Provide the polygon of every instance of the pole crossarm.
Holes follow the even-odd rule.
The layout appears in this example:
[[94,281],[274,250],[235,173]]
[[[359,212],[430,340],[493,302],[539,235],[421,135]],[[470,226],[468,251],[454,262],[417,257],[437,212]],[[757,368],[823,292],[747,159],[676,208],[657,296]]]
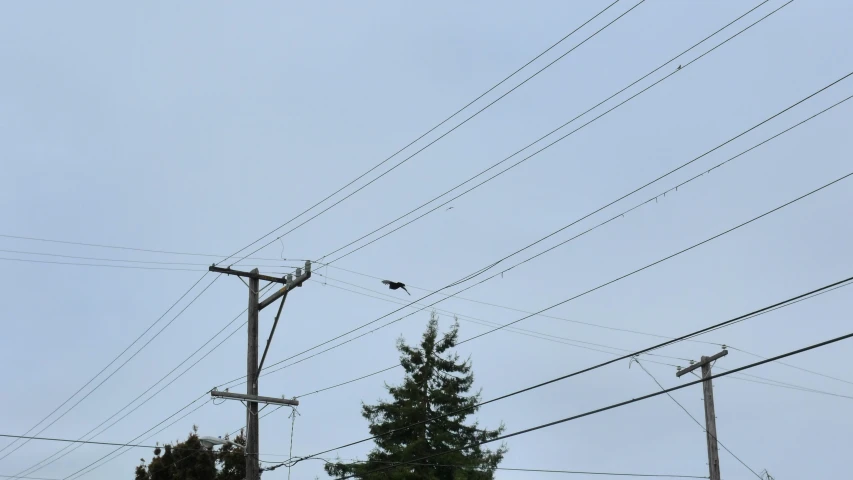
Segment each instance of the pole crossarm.
[[247,272],[231,269],[230,267],[226,268],[218,267],[214,265],[210,265],[209,271],[219,273],[267,281],[269,282],[286,284],[288,282],[284,277],[280,278],[253,272]]
[[724,350],[710,357],[708,357],[704,360],[696,363],[688,367],[679,370],[676,374],[677,377],[680,377],[698,368],[702,367],[705,363],[710,363],[724,356],[728,355],[728,350]]
[[265,299],[258,304],[258,309],[261,310],[268,306],[296,287],[301,287],[304,282],[311,278],[311,262],[306,260],[304,273],[299,269],[297,269],[295,278],[289,274],[284,281],[285,285],[282,288]]
[[247,401],[259,403],[287,406],[299,406],[299,401],[295,399],[287,399],[282,396],[281,398],[270,397],[227,392],[221,392],[213,388],[210,393],[212,398],[218,398],[236,400]]

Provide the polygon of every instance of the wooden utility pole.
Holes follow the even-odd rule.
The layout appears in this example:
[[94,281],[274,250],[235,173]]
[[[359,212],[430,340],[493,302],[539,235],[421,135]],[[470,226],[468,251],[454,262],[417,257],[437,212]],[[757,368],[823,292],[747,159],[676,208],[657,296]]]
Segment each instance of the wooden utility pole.
[[[249,277],[248,327],[247,366],[247,395],[258,396],[258,345],[259,327],[258,323],[259,315],[258,305],[259,301],[259,279],[255,277]],[[255,480],[260,478],[259,451],[259,437],[258,402],[248,401],[247,406],[248,419],[245,456],[246,460],[246,480]],[[255,268],[249,273],[258,274],[259,270]]]
[[[259,365],[259,312],[281,297],[281,304],[275,318],[270,337],[267,342],[263,356],[265,360],[285,300],[289,291],[302,285],[311,275],[311,263],[306,261],[305,272],[297,268],[295,280],[292,274],[282,278],[261,275],[256,267],[251,273],[213,266],[209,267],[209,271],[248,278],[249,297],[248,306],[247,374],[246,378],[247,390],[245,395],[224,393],[212,390],[210,394],[214,397],[245,400],[247,407],[247,426],[245,451],[246,465],[246,480],[260,480],[258,403],[271,403],[294,406],[300,403],[295,400],[280,399],[259,396],[258,381],[262,365]],[[262,301],[259,300],[260,280],[285,284],[282,288]]]
[[710,357],[702,356],[700,362],[683,369],[679,369],[675,376],[679,377],[696,369],[701,367],[703,383],[703,395],[705,415],[707,448],[710,480],[721,480],[719,459],[715,411],[714,407],[713,388],[711,378],[711,364],[716,360],[728,354],[728,350],[724,350],[719,353]]

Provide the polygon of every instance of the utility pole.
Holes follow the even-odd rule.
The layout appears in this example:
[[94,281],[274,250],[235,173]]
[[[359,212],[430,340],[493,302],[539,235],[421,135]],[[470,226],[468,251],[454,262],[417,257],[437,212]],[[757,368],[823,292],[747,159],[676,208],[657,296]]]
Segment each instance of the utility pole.
[[[209,267],[209,271],[248,278],[249,299],[248,311],[247,377],[246,375],[247,392],[245,395],[211,390],[211,396],[215,397],[245,401],[247,408],[247,425],[245,455],[246,461],[246,480],[260,480],[258,403],[296,406],[300,403],[296,399],[288,400],[283,398],[263,397],[258,396],[258,379],[285,301],[288,293],[293,289],[299,287],[311,277],[311,263],[306,261],[304,274],[301,269],[296,269],[296,278],[291,275],[281,278],[262,275],[257,268],[247,272],[213,266]],[[259,312],[280,298],[281,300],[261,362],[258,362],[259,346]],[[259,299],[260,280],[284,284],[282,288],[262,301]]]
[[[248,326],[247,367],[247,395],[258,396],[258,358],[259,312],[258,306],[259,300],[259,290],[260,280],[255,277],[249,277]],[[258,406],[257,402],[247,401],[247,432],[245,456],[246,460],[246,480],[255,480],[260,478],[259,463],[259,433]],[[259,270],[255,268],[251,273],[258,274]]]
[[719,459],[715,412],[714,408],[713,389],[711,378],[711,364],[716,360],[728,354],[728,350],[724,350],[710,357],[702,356],[700,362],[683,369],[679,369],[675,376],[679,377],[696,369],[701,367],[703,383],[703,395],[705,415],[707,448],[710,480],[721,480]]

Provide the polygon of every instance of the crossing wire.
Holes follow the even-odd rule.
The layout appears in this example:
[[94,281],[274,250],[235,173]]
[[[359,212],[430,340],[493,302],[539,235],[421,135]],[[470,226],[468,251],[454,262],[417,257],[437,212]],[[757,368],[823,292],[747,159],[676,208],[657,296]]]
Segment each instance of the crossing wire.
[[[364,474],[369,477],[370,475],[413,463],[420,462],[446,454],[495,442],[504,440],[586,417],[594,415],[642,401],[699,384],[705,381],[716,379],[795,355],[826,346],[853,337],[853,332],[815,344],[746,365],[724,372],[712,375],[704,379],[700,379],[667,389],[658,391],[628,400],[550,422],[482,441],[472,443],[459,448],[450,449],[418,458],[411,461],[405,461],[393,466],[374,469]],[[351,475],[339,478],[339,480],[347,480],[356,476]]]
[[[580,126],[558,138],[506,168],[448,200],[405,223],[358,247],[329,261],[328,263],[336,262],[417,221],[520,165],[567,138],[663,82],[674,75],[683,71],[691,65],[790,4],[793,0],[781,6],[682,66]],[[328,257],[354,244],[438,200],[513,158],[575,121],[632,86],[680,57],[752,11],[745,14],[707,37],[675,57],[606,99],[512,154],[438,196],[363,236],[325,255],[321,259]]]
[[[98,425],[81,436],[81,440],[94,432],[138,401],[191,359],[242,316],[245,310],[236,316],[220,330],[164,376],[139,395]],[[242,328],[244,322],[205,354],[146,399],[128,411],[121,417],[90,438],[94,438],[103,433],[133,413],[167,388],[197,365]],[[71,453],[81,446],[69,445],[22,471],[21,474],[34,473],[46,467]],[[267,284],[261,291],[268,289],[273,284]],[[61,455],[60,454],[68,448],[72,449]]]
[[[853,173],[849,173],[814,190],[736,226],[696,244],[594,288],[546,309],[530,314],[504,326],[508,326],[539,314],[619,281],[672,258],[682,254],[749,224],[814,194],[847,178]],[[271,367],[281,364],[365,327],[392,314],[400,311],[432,295],[428,294],[422,298],[337,337],[272,364],[266,369],[270,373],[288,367],[332,350],[398,322],[420,311],[433,306],[450,297],[445,297],[435,302],[359,335],[350,338],[312,355],[303,358],[297,361],[274,370],[268,370]],[[595,226],[489,277],[466,287],[456,293],[461,293],[513,269],[598,228],[618,218],[628,212],[654,200],[657,196],[642,203]],[[460,344],[493,332],[492,330],[460,342]],[[242,377],[223,383],[221,387],[246,377]],[[691,178],[688,182],[702,176],[701,174]]]
[[[596,370],[615,363],[633,358],[644,353],[659,349],[687,339],[693,338],[717,329],[729,326],[809,297],[824,291],[853,282],[853,276],[846,278],[773,304],[690,333],[663,342],[568,374],[488,400],[479,403],[473,406],[467,407],[392,430],[383,434],[385,435],[423,424],[430,421],[484,406],[573,377]],[[378,435],[313,454],[308,457],[319,456],[343,448],[374,440]],[[732,370],[726,374],[736,372]]]
[[[193,303],[214,284],[219,277],[219,274],[209,283],[162,328],[156,333],[141,347],[136,351],[92,389],[64,412],[58,416],[50,423],[41,429],[36,435],[40,434],[66,415],[98,389],[133,359],[189,308]],[[205,274],[173,304],[158,320],[153,323],[124,350],[105,367],[59,406],[30,429],[23,435],[26,435],[48,419],[96,379],[121,357],[163,318],[207,275]],[[2,456],[1,461],[27,444],[30,440],[26,440]],[[11,443],[2,449],[4,450],[12,445]]]
[[[652,181],[582,217],[567,225],[507,256],[440,289],[439,291],[447,289],[464,282],[492,268],[503,261],[549,238],[631,195],[664,178],[718,149],[730,142],[802,103],[850,76],[852,72],[824,87],[738,135],[700,156],[672,170]],[[349,331],[312,347],[291,357],[275,363],[279,364],[335,341],[381,320],[406,308],[402,307]],[[767,18],[792,2],[788,2],[739,32],[722,43],[717,45],[714,49]],[[420,301],[437,293],[438,291],[423,296],[415,302]],[[692,61],[692,63],[713,50],[712,49]],[[636,94],[633,98],[643,92]],[[234,382],[230,381],[225,384]]]
[[[253,255],[341,203],[375,182],[448,135],[526,83],[601,32],[646,1],[641,1],[594,33],[577,45],[505,93],[417,151],[392,167],[334,203],[295,227],[258,248],[247,256]],[[602,14],[619,1],[617,0],[612,3],[543,52],[488,90],[432,128],[378,164],[323,199],[268,233],[239,250],[227,258],[223,262],[245,250],[289,224],[342,191],[390,160],[451,119],[526,67],[573,34]]]

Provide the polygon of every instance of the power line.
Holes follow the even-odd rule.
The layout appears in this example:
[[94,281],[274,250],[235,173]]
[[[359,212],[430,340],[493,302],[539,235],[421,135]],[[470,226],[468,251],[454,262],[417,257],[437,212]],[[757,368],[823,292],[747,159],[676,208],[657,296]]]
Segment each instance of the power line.
[[[105,458],[120,450],[125,446],[115,449],[109,454],[91,463],[82,469],[66,477],[62,480],[68,480],[71,476],[75,475],[79,478],[106,464],[131,450],[131,446],[122,452],[105,461],[100,462]],[[142,441],[146,442],[161,432],[177,423],[206,405],[211,402],[205,401],[169,424],[165,426],[150,436]],[[161,425],[202,398],[207,397],[207,392],[196,399],[167,418],[137,437],[129,443],[131,443],[142,436]],[[173,465],[188,458],[184,457],[175,462]],[[100,461],[99,465],[91,467]],[[82,470],[89,468],[86,472]]]
[[[635,334],[658,338],[672,338],[666,336],[629,329],[627,329],[571,319],[545,314],[541,314],[537,316],[551,319],[609,330]],[[429,289],[406,283],[407,287],[452,298],[465,301],[499,308],[520,313],[531,313],[530,311],[493,303],[482,301]],[[312,273],[322,276],[327,279],[377,293],[376,291],[317,272]],[[333,268],[374,279],[382,280],[382,277],[378,277],[333,265],[329,265]],[[721,346],[720,342],[711,342],[695,340],[689,340],[692,342]],[[337,286],[331,285],[335,288],[342,288]]]
[[[548,149],[642,94],[676,74],[682,71],[689,66],[780,10],[792,2],[791,0],[745,28],[710,49],[701,55],[675,70],[643,89],[577,128],[558,138],[506,168],[468,189],[407,222],[328,262],[333,263],[350,255],[403,228],[465,195]],[[655,72],[718,33],[720,29],[651,72],[610,97],[534,141],[516,152],[429,201],[344,246],[325,255],[321,258],[329,256],[352,245],[443,197],[518,155],[529,148],[572,123],[581,117],[617,95],[626,89]],[[727,28],[734,21],[722,28]]]
[[[162,387],[144,402],[143,404],[161,392],[179,378],[185,374],[196,365],[218,348],[226,341],[238,332],[242,330],[245,325],[245,322],[240,325],[206,353],[167,384]],[[77,472],[66,478],[68,478],[90,467],[96,463],[106,458],[121,449],[118,448],[88,465]],[[137,437],[137,439],[160,425],[158,424]],[[207,396],[210,392],[206,392],[201,396]],[[133,409],[135,410],[140,407],[142,403]],[[131,414],[133,410],[124,416]],[[165,420],[159,424],[165,423]]]
[[[670,255],[615,279],[563,301],[550,308],[563,304],[604,287],[615,282],[656,265],[681,254],[689,251],[713,240],[754,222],[760,219],[807,197],[851,176],[853,171],[833,181],[792,200],[738,225],[687,248]],[[492,330],[459,342],[460,344],[488,334],[496,330]],[[532,316],[532,315],[516,320],[497,329],[514,324]]]
[[[588,348],[572,343],[565,342],[571,342],[623,351],[632,351],[627,349],[581,340],[563,337],[527,329],[519,328],[510,328],[508,331],[546,340],[559,341],[558,343],[575,346],[581,348]],[[479,318],[446,310],[436,309],[436,312],[452,315],[459,319],[480,325],[495,326],[501,325],[500,323]],[[380,300],[397,304],[409,304],[406,301],[393,298],[384,298],[333,285],[328,285],[334,288],[339,289],[360,295]],[[686,361],[691,360],[685,358],[661,355],[652,355],[672,359]],[[372,290],[363,287],[359,287],[372,292]],[[381,295],[385,295],[378,292],[373,292]],[[420,306],[420,304],[414,304],[414,306]],[[590,349],[596,351],[602,350]]]
[[[151,261],[124,259],[120,259],[97,257],[76,256],[38,252],[16,250],[0,249],[0,252],[54,257],[111,262],[116,262],[165,265],[177,265],[200,266],[209,267],[210,263],[188,262],[175,262]],[[296,265],[292,266],[286,265],[276,265],[273,267],[282,268],[298,268],[302,265]],[[270,268],[270,265],[243,265],[247,267]],[[202,271],[193,269],[192,271]],[[280,262],[282,260],[275,260]]]
[[[568,338],[527,329],[509,327],[508,331],[534,338],[607,354],[619,356],[620,354],[576,344],[574,342],[625,352],[632,351],[623,348]],[[734,379],[803,391],[853,400],[853,396],[838,394],[810,388],[757,376],[743,374],[749,377],[755,378],[762,381],[755,381],[747,378],[731,377]],[[501,325],[498,323],[444,310],[435,310],[440,313],[449,314],[476,324],[490,326]],[[357,294],[381,300],[397,303],[396,299],[388,299],[365,294],[360,292],[336,286],[330,285],[334,288],[339,288]],[[397,364],[380,371],[334,386],[336,387],[351,383],[400,366]],[[689,361],[689,359],[664,355],[649,354],[648,355],[678,360]],[[653,361],[646,359],[645,361],[673,367],[679,367],[676,365]],[[703,342],[721,347],[722,343]],[[322,392],[335,387],[325,387]],[[302,395],[294,398],[301,398],[306,395]],[[662,338],[673,338],[662,336]],[[791,305],[797,302],[792,302]]]
[[[511,93],[579,47],[644,2],[645,0],[641,1],[574,47],[532,75],[449,130],[392,167],[334,203],[295,227],[253,251],[250,256],[304,225],[357,193],[397,168],[424,150],[445,137]],[[526,67],[602,14],[619,1],[616,0],[567,35],[482,94],[429,130],[384,160],[345,185],[278,227],[231,255],[236,255],[279,230],[347,188],[396,156],[457,115]],[[223,262],[231,258],[227,257]]]
[[96,264],[73,262],[63,262],[43,260],[10,258],[6,257],[0,257],[0,261],[9,261],[27,263],[50,264],[80,266],[125,269],[149,270],[168,271],[183,271],[200,272],[205,270],[199,269],[182,268],[170,267],[149,267],[141,266],[119,265]]
[[[766,18],[766,17],[765,16],[765,18]],[[753,23],[753,25],[754,25],[754,24]],[[706,53],[707,53],[707,52],[706,51]],[[695,61],[695,60],[694,59],[694,61]]]
[[[832,376],[824,374],[793,365],[783,362],[778,362],[779,364],[798,370],[826,378],[838,381],[844,383],[853,385],[853,382]],[[746,351],[745,350],[728,345],[728,348],[757,358],[767,358],[760,355]]]
[[[703,432],[707,433],[734,458],[757,477],[761,480],[763,480],[758,474],[727,447],[715,436],[707,432],[706,428],[679,402],[667,391],[667,396],[693,420],[693,422],[697,424]],[[658,386],[663,392],[666,388],[660,383],[654,375],[652,375],[638,359],[634,359],[640,367]]]
[[[777,309],[792,305],[808,299],[813,298],[827,292],[846,286],[851,285],[850,281],[853,281],[853,276],[847,279],[803,294],[784,301],[728,321],[717,325],[731,324],[771,312]],[[397,368],[399,364],[365,375],[361,377],[304,394],[298,395],[297,398],[301,398],[335,388]],[[524,390],[484,402],[477,407],[529,390]],[[601,367],[628,358],[632,356],[624,356],[592,368],[593,369]],[[702,334],[702,330],[696,333],[672,339],[675,341],[684,341],[694,335]],[[337,449],[342,448],[373,439],[372,437],[361,441],[339,447]],[[271,414],[279,409],[275,409],[262,416],[264,417]],[[740,380],[750,381],[751,380],[735,377],[731,377]],[[772,383],[766,383],[770,385],[784,387],[784,385],[777,385]],[[826,392],[814,391],[817,393],[826,393],[830,395],[836,395]],[[334,450],[329,450],[315,455],[320,455]],[[418,424],[414,424],[402,428],[409,428]],[[648,350],[658,348],[651,346]],[[710,327],[711,331],[718,326]],[[234,434],[240,430],[238,429],[231,433]],[[451,412],[449,415],[460,412]],[[796,389],[804,389],[802,386]],[[588,368],[586,371],[592,370]],[[768,380],[772,382],[776,381]],[[434,420],[430,419],[426,421]]]
[[[203,344],[170,371],[138,396],[101,423],[80,437],[81,439],[91,434],[139,400],[191,359],[242,316],[245,309],[236,316]],[[149,397],[140,403],[95,435],[89,438],[94,438],[103,433],[140,408],[184,375],[240,330],[245,325],[245,321],[216,345],[183,371]],[[60,453],[73,446],[69,445],[21,472],[22,473],[33,473],[53,463],[74,451],[78,446],[57,457]],[[268,289],[271,285],[266,285],[262,290]]]
[[[121,265],[95,264],[75,262],[64,262],[41,260],[0,257],[0,261],[10,261],[26,263],[51,264],[60,265],[96,267],[126,269],[168,271],[179,271],[202,272],[207,272],[207,269],[180,268],[172,267],[151,267],[139,266]],[[126,260],[97,259],[104,261],[130,261]],[[286,274],[282,272],[269,272],[277,274]],[[41,255],[52,255],[50,254],[38,254]],[[56,256],[64,256],[62,255],[53,255]]]
[[60,480],[62,479],[57,479],[41,477],[24,477],[5,475],[0,475],[0,478],[13,478],[27,480]]
[[[9,438],[57,442],[78,444],[95,445],[118,446],[140,448],[149,448],[153,449],[159,447],[155,445],[127,444],[111,442],[86,441],[49,437],[25,436],[6,434],[0,434],[0,437]],[[198,449],[178,448],[181,450],[205,451],[208,449]],[[16,479],[21,477],[12,477]]]
[[[531,472],[536,473],[552,473],[582,475],[599,476],[633,477],[672,478],[706,479],[708,476],[701,476],[670,474],[649,474],[617,472],[605,472],[549,469],[519,468],[505,467],[494,467],[494,470],[503,471]],[[454,465],[430,463],[426,464],[411,463],[408,465],[417,466],[429,466],[443,468],[456,468],[477,470],[476,467],[472,467],[464,465]],[[373,460],[372,463],[388,464],[397,465],[399,462]],[[321,460],[328,464],[334,463],[325,458],[312,458],[312,460]],[[367,461],[363,461],[348,459],[354,463],[368,463]],[[267,470],[273,470],[280,467],[276,466]],[[264,462],[267,463],[277,463],[275,462]]]
[[[739,380],[747,382],[783,388],[829,396],[851,400],[853,400],[853,396],[840,394],[819,390],[790,383],[748,374],[741,374],[743,377],[731,377],[731,379]],[[726,371],[727,369],[717,366],[716,368]],[[752,378],[742,378],[744,377],[750,377]]]
[[[369,288],[328,276],[314,271],[313,274],[319,275],[331,281],[340,283],[378,294],[388,298],[380,298],[360,292],[334,285],[327,285],[334,288],[343,290],[369,297],[410,306],[409,302],[407,302]],[[537,316],[573,323],[609,330],[643,335],[658,338],[672,338],[666,336],[602,325],[594,323],[574,320],[550,315],[542,314]],[[453,295],[430,290],[414,286],[407,283],[407,287],[424,291],[471,302],[485,304],[499,308],[517,312],[530,314],[531,312],[502,305],[474,300]],[[451,314],[461,317],[476,318],[454,312],[448,310],[436,309],[439,313]],[[691,340],[691,342],[720,346],[721,342],[711,342],[695,340]],[[418,302],[410,305],[415,306],[420,305]]]
[[[473,406],[454,411],[418,422],[386,432],[382,436],[423,424],[430,421],[484,406],[493,403],[576,376],[596,370],[623,360],[627,360],[647,352],[656,350],[687,339],[701,335],[713,330],[734,324],[780,307],[814,295],[818,293],[835,287],[853,282],[853,276],[798,295],[776,303],[730,319],[663,342],[580,370],[497,397],[479,403]],[[308,456],[311,457],[321,455],[343,448],[366,442],[379,437],[378,435],[367,438],[330,449]],[[735,373],[735,369],[725,374]]]
[[[813,96],[832,86],[851,75],[853,75],[853,71],[851,73],[844,77],[824,87],[811,95],[808,96],[792,105],[772,116],[760,123],[743,132],[735,137],[720,145],[700,156],[676,168],[652,181],[613,201],[607,204],[580,218],[569,224],[564,226],[557,230],[522,248],[483,268],[457,281],[447,285],[439,290],[444,290],[451,287],[463,282],[480,274],[502,262],[507,259],[529,248],[562,231],[593,215],[604,209],[633,194],[671,174],[689,164],[692,163],[713,151],[728,143],[750,131],[756,128],[762,124],[789,110],[799,104],[807,100]],[[355,332],[381,320],[382,319],[400,311],[405,307],[402,307],[389,313],[351,330],[310,348],[293,356],[276,363],[282,363],[295,357],[303,354],[339,339],[345,336]],[[434,292],[420,298],[416,302],[420,301],[431,296],[438,292]],[[762,143],[762,144],[779,136],[771,137],[771,138]],[[824,112],[822,112],[806,120],[807,121]],[[751,149],[741,153],[741,155],[750,151]],[[569,241],[564,241],[560,245],[567,243]],[[552,248],[545,251],[547,252],[556,247],[552,247]],[[527,260],[531,260],[533,258],[537,258],[534,256]],[[732,159],[737,158],[739,156],[732,157]],[[436,302],[432,304],[434,305],[440,302]],[[639,205],[634,208],[637,208],[641,205]],[[624,213],[619,215],[624,216]],[[613,220],[617,217],[615,217],[610,220]],[[777,8],[774,12],[779,10]],[[538,255],[544,254],[543,252]],[[466,288],[461,291],[467,290]],[[767,19],[767,16],[763,17]],[[587,233],[589,230],[583,233]],[[230,381],[225,383],[231,383]],[[733,36],[729,39],[734,38]],[[656,196],[652,199],[657,198]],[[578,236],[571,239],[577,238]],[[520,265],[519,263],[515,266]],[[798,125],[802,124],[802,122],[799,124]],[[602,226],[603,224],[598,225]],[[692,179],[688,181],[692,181]],[[458,294],[459,292],[455,292]],[[752,24],[755,25],[755,23]],[[782,132],[780,133],[786,133]],[[608,223],[609,222],[603,222]]]
[[[209,283],[160,330],[155,334],[142,346],[84,396],[68,409],[39,431],[36,436],[54,424],[92,394],[134,358],[189,308],[219,277],[218,275]],[[28,434],[49,418],[95,380],[121,357],[134,345],[139,341],[158,323],[188,294],[206,277],[205,273],[175,302],[153,323],[127,347],[106,366],[58,407],[27,431],[24,435]],[[26,440],[22,443],[1,457],[1,461],[25,445],[30,441]],[[14,442],[4,447],[0,452],[11,446]]]
[[[536,316],[614,331],[636,334],[657,338],[670,339],[673,337],[646,332],[609,326],[595,323],[571,319],[545,314],[540,314]],[[407,287],[431,293],[435,293],[460,300],[517,312],[529,314],[532,312],[508,306],[440,292],[428,289],[407,283]],[[853,382],[783,362],[776,362],[781,365],[825,378],[852,385]],[[730,350],[738,351],[757,358],[767,358],[760,355],[735,347],[728,343],[714,342],[695,340],[686,340],[691,342],[717,346],[725,346]],[[344,284],[391,298],[396,298],[369,288],[328,276],[315,271],[314,273],[332,281]],[[384,278],[333,265],[329,265],[333,268],[368,278],[381,280]],[[329,286],[361,295],[366,294],[334,285]],[[447,310],[436,309],[440,312],[446,312],[450,314],[461,315]],[[820,296],[833,290],[820,292]]]
[[[762,360],[727,371],[712,375],[706,378],[688,382],[684,384],[658,391],[628,400],[603,407],[522,430],[499,436],[495,438],[473,443],[460,448],[450,449],[408,461],[401,462],[397,465],[390,467],[384,467],[365,472],[368,476],[372,474],[400,466],[422,461],[446,454],[518,436],[590,416],[645,400],[702,383],[702,382],[722,377],[805,352],[828,345],[853,337],[853,332],[841,336],[766,359]],[[344,480],[355,477],[351,475],[339,479]]]
[[[78,475],[74,478],[79,478],[90,473],[131,450],[129,446],[126,450],[113,456],[106,461],[101,462],[106,457],[103,457],[95,462],[89,464],[86,471],[79,470],[71,475]],[[186,413],[168,425],[162,428],[144,440],[145,443],[158,434],[195,412],[209,403],[207,400],[192,410]],[[169,419],[170,417],[156,425],[141,435],[141,436],[149,432]],[[171,463],[173,466],[180,462],[185,460],[190,457],[183,457]],[[106,455],[109,456],[125,447],[121,447]],[[64,480],[70,480],[71,474],[63,479]],[[175,415],[178,413],[184,409],[182,409],[171,416]],[[99,462],[101,463],[95,466],[91,466]],[[202,396],[208,396],[206,394]]]
[[[593,292],[687,252],[754,222],[762,218],[801,200],[851,176],[853,173],[849,173],[820,187],[727,230],[682,250],[588,290],[567,299],[544,309],[531,314],[497,328],[459,342],[461,344],[491,333],[557,307]],[[446,297],[425,307],[386,323],[369,331],[348,339],[319,352],[274,370],[269,370],[267,373],[283,369],[344,345],[378,330],[398,322],[426,308],[436,305],[447,298]],[[541,255],[583,235],[621,216],[618,215],[604,222],[542,252],[520,262],[515,265],[462,289],[458,293],[468,290]],[[401,307],[390,313],[328,341],[275,363],[270,364],[270,367],[283,363],[371,324],[394,313],[398,312],[407,307]],[[416,303],[432,294],[429,294],[411,303]],[[241,377],[226,383],[245,378]],[[648,202],[640,203],[636,208]]]
[[[14,235],[4,234],[0,234],[0,237],[6,238],[33,241],[73,245],[82,246],[123,250],[153,253],[192,256],[198,256],[220,258],[225,257],[223,255],[189,252],[182,252],[122,246],[103,244],[88,243],[64,240],[51,239]],[[259,260],[279,261],[283,260],[300,261],[305,261],[300,259],[263,258],[253,257],[237,257],[242,260],[246,259]]]

